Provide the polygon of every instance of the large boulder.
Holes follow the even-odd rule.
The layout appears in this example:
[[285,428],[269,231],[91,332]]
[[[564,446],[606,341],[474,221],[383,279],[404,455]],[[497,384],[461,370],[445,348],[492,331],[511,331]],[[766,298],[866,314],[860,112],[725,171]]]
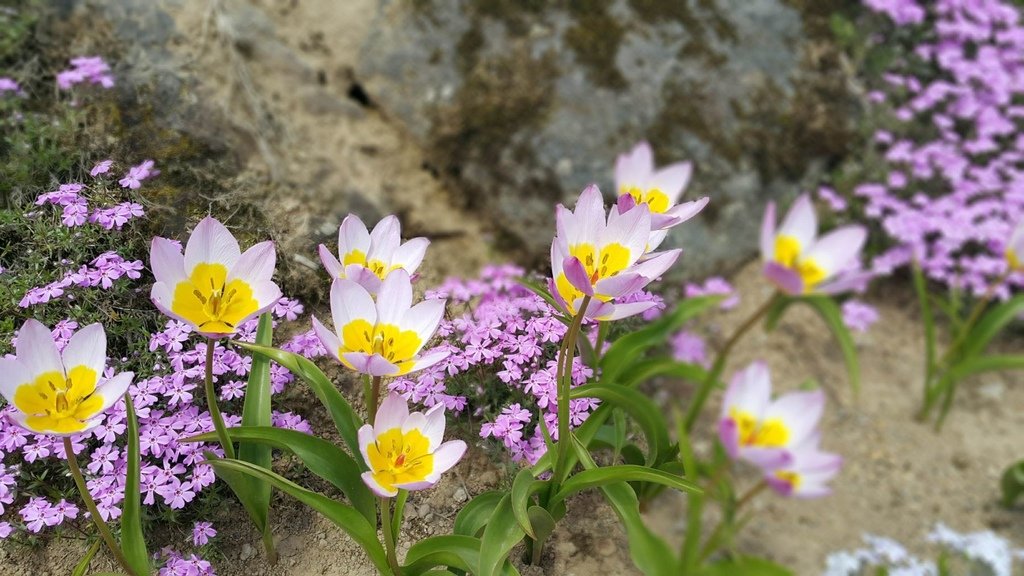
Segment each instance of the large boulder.
[[539,260],[547,253],[553,228],[553,204],[570,201],[587,183],[596,182],[610,195],[614,158],[642,138],[651,141],[660,163],[690,158],[697,168],[688,197],[711,195],[712,203],[696,221],[678,228],[666,244],[689,248],[683,272],[691,276],[709,273],[748,259],[755,245],[762,209],[766,200],[793,194],[816,179],[823,164],[845,151],[847,131],[836,108],[851,106],[835,61],[835,52],[811,36],[805,13],[781,0],[709,0],[702,2],[655,0],[583,0],[563,3],[538,0],[383,0],[364,47],[356,74],[371,99],[415,137],[454,195],[488,221],[504,238]]

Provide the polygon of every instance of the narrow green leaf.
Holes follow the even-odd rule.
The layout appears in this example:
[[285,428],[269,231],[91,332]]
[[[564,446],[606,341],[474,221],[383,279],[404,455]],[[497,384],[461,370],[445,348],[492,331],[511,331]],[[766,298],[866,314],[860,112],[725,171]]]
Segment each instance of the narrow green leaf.
[[1024,369],[1024,355],[995,355],[980,357],[968,357],[949,369],[933,390],[933,398],[943,394],[943,402],[937,422],[937,429],[941,427],[952,406],[953,400],[958,383],[965,378],[986,372],[1008,370],[1019,370]]
[[913,282],[918,299],[924,326],[925,346],[925,389],[926,393],[934,377],[936,354],[936,339],[934,317],[931,308],[924,275],[919,265],[915,262],[912,268]]
[[531,525],[528,510],[533,496],[549,483],[536,479],[529,468],[523,468],[517,474],[513,481],[511,492],[511,504],[514,515],[521,528],[533,539],[538,539]]
[[701,489],[692,482],[680,476],[663,471],[642,466],[626,464],[589,469],[581,471],[569,478],[552,498],[551,502],[563,501],[573,494],[592,488],[600,487],[619,482],[634,482],[639,481],[660,484],[685,492],[700,493]]
[[[372,524],[376,523],[376,500],[361,478],[362,468],[352,457],[337,446],[318,437],[300,431],[271,427],[231,427],[226,430],[232,439],[270,448],[286,450],[296,455],[312,473],[329,482],[344,494],[351,504],[357,510]],[[185,442],[204,442],[216,440],[216,433],[207,433],[182,440]]]
[[495,508],[484,530],[481,540],[479,567],[475,574],[479,576],[496,576],[501,574],[504,565],[508,563],[508,555],[513,548],[524,539],[525,532],[516,519],[512,507],[511,494],[505,494]]
[[239,473],[249,475],[270,483],[275,487],[310,507],[342,529],[360,545],[381,574],[391,576],[392,572],[387,560],[386,554],[378,539],[376,527],[367,522],[363,515],[350,506],[333,500],[323,495],[306,489],[272,472],[246,462],[214,458],[204,461],[218,470],[229,470]]
[[142,529],[140,498],[140,451],[138,423],[132,399],[129,394],[124,395],[127,419],[126,439],[127,443],[127,463],[124,499],[122,506],[121,537],[122,552],[131,568],[140,576],[150,574],[149,556]]
[[530,520],[530,523],[534,530],[538,541],[543,543],[554,532],[556,525],[556,520],[545,508],[535,505],[529,507],[527,512]]
[[843,321],[841,312],[834,300],[825,296],[809,296],[802,299],[816,311],[826,324],[832,333],[840,347],[844,357],[854,394],[859,394],[860,388],[860,372],[856,348],[851,334]]
[[[606,499],[618,516],[626,532],[629,544],[631,557],[635,565],[647,576],[679,576],[678,566],[668,545],[651,531],[644,523],[639,511],[639,502],[633,490],[627,483],[619,482],[600,486]],[[585,470],[598,469],[597,465],[585,447],[578,442],[574,442],[574,447],[579,459]]]
[[[271,427],[271,416],[270,361],[266,356],[253,354],[250,372],[244,396],[241,426],[246,427]],[[269,537],[270,523],[269,519],[272,488],[270,484],[251,477],[245,477],[243,481],[244,489],[253,506],[261,509],[259,516],[252,518],[257,528],[265,537],[264,542],[273,542]],[[268,445],[244,441],[239,447],[238,454],[239,459],[270,470],[272,465],[272,449]],[[256,336],[256,344],[268,347],[272,344],[273,320],[269,312],[260,316]],[[268,544],[267,554],[274,555],[273,547]]]
[[790,297],[785,295],[778,291],[765,315],[764,324],[766,331],[773,331],[777,326],[786,311],[791,305],[799,301],[799,298]]
[[479,494],[471,500],[458,512],[454,524],[453,533],[460,535],[478,537],[498,504],[507,491],[493,490]]
[[[665,376],[679,378],[695,383],[701,383],[707,378],[707,372],[703,367],[666,357],[657,357],[641,360],[634,363],[627,372],[623,373],[617,383],[625,387],[634,388],[639,384],[660,376]],[[602,378],[601,383],[611,383]]]
[[264,356],[276,362],[306,382],[323,405],[327,408],[338,431],[355,459],[365,468],[359,448],[357,430],[362,424],[362,420],[329,379],[313,362],[299,355],[273,348],[240,342],[236,344],[256,354]]
[[1020,294],[996,306],[983,315],[970,331],[964,340],[962,353],[958,356],[968,358],[983,353],[993,338],[997,335],[1013,320],[1024,313],[1024,294]]
[[1006,469],[1002,476],[1001,482],[1002,502],[1004,506],[1008,507],[1013,506],[1016,502],[1024,493],[1024,461],[1020,461]]
[[97,538],[91,545],[75,567],[72,573],[72,576],[86,576],[88,568],[99,548],[103,543],[103,539]]
[[405,489],[399,489],[396,499],[395,508],[392,518],[392,527],[391,525],[393,541],[398,542],[404,514],[404,509],[409,495],[409,491]]
[[416,543],[411,546],[406,556],[406,564],[402,569],[403,576],[420,576],[439,566],[443,566],[469,572],[475,570],[479,563],[481,541],[477,538],[464,535],[443,535],[427,538]]
[[648,444],[647,465],[654,465],[670,444],[667,433],[667,424],[660,410],[649,397],[633,389],[620,386],[597,383],[581,386],[571,389],[570,399],[589,398],[596,398],[613,405],[625,411],[640,426],[644,433]]
[[687,321],[720,303],[725,296],[715,295],[687,299],[680,303],[673,312],[662,317],[641,329],[621,337],[611,344],[601,360],[600,366],[603,380],[613,382],[631,365],[633,361],[641,356],[650,348],[665,342],[670,334],[678,330]]

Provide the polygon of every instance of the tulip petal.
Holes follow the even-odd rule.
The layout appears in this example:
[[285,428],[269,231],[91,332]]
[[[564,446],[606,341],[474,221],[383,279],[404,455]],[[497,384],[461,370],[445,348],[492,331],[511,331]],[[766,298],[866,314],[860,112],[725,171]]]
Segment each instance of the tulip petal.
[[438,403],[429,409],[425,414],[425,423],[420,430],[428,440],[428,452],[433,452],[442,444],[446,422],[445,417],[444,404]]
[[370,490],[380,497],[393,497],[398,494],[397,487],[393,490],[388,490],[378,483],[374,477],[372,472],[367,471],[362,473],[361,476],[364,482]]
[[603,247],[612,244],[619,244],[627,248],[630,252],[629,261],[630,266],[646,252],[651,230],[651,213],[645,204],[637,206],[623,214],[619,214],[617,210],[612,210],[608,216],[607,225],[599,240],[599,246]]
[[244,252],[229,272],[226,282],[230,283],[233,279],[238,279],[252,285],[262,282],[270,281],[274,273],[276,262],[276,250],[273,241],[265,241],[254,245]]
[[370,293],[361,285],[347,278],[334,280],[331,287],[330,298],[332,317],[336,331],[340,332],[346,325],[355,320],[364,320],[373,326],[377,320],[376,306]]
[[106,364],[106,336],[103,326],[97,322],[82,328],[71,337],[62,354],[62,363],[68,371],[79,366],[84,366],[92,370],[97,378],[102,378]]
[[692,165],[689,161],[669,165],[654,172],[647,182],[647,189],[654,188],[658,189],[668,197],[670,207],[677,202],[688,185],[692,175]]
[[853,225],[842,227],[831,232],[814,243],[801,258],[813,261],[826,272],[826,277],[831,276],[846,268],[856,260],[866,240],[867,232],[865,227]]
[[357,435],[360,452],[363,458],[363,461],[369,465],[370,459],[368,449],[371,444],[375,444],[376,440],[373,429],[373,426],[369,424],[365,424],[359,428]]
[[34,379],[45,372],[56,372],[65,376],[65,370],[50,330],[36,319],[27,319],[17,335],[16,356],[29,375],[30,379]]
[[176,285],[180,282],[187,279],[185,272],[184,257],[180,247],[166,238],[154,237],[151,243],[150,256],[150,267],[157,282],[162,282],[172,285]]
[[104,400],[95,415],[100,415],[116,403],[127,391],[131,384],[135,374],[131,372],[121,372],[101,383],[97,387],[94,394],[99,396]]
[[415,359],[408,373],[419,371],[431,367],[448,358],[451,354],[450,350],[444,349],[433,350]]
[[402,430],[406,421],[410,416],[407,401],[400,395],[394,392],[390,392],[381,403],[376,413],[373,427],[375,437],[379,437],[389,430],[397,428]]
[[566,240],[569,246],[583,243],[598,247],[601,234],[605,226],[606,218],[603,197],[599,189],[594,183],[584,189],[577,201],[573,216],[574,226],[567,226],[567,235]]
[[430,242],[428,239],[420,237],[411,239],[400,246],[394,253],[391,260],[392,266],[398,266],[411,273],[418,269],[423,259]]
[[704,197],[699,199],[678,204],[671,208],[663,214],[657,215],[652,215],[652,230],[666,226],[656,226],[653,219],[657,217],[665,218],[666,217],[674,221],[668,226],[674,226],[687,221],[695,216],[699,213],[709,204],[710,197]]
[[456,465],[466,452],[467,446],[465,442],[461,440],[451,440],[440,445],[437,450],[433,453],[434,461],[434,467],[430,474],[426,477],[426,481],[433,483],[440,479],[441,475]]
[[575,257],[569,257],[563,261],[563,272],[571,285],[584,294],[590,296],[594,296],[594,291],[588,275],[585,268],[580,260]]
[[342,344],[340,337],[334,332],[328,329],[313,315],[312,320],[313,330],[328,353],[341,362],[340,351]]
[[824,411],[825,395],[821,390],[806,392],[792,392],[778,398],[768,406],[763,415],[764,421],[781,420],[789,431],[788,446],[800,445],[809,435],[813,434]]
[[192,233],[186,245],[184,256],[185,273],[189,276],[199,263],[218,263],[223,265],[229,270],[234,267],[241,254],[239,244],[235,238],[222,223],[209,216],[200,221]]
[[398,248],[401,242],[400,233],[400,223],[397,217],[393,215],[389,215],[379,221],[371,232],[370,235],[371,240],[369,253],[367,255],[368,260],[375,259],[385,262],[391,262],[393,255]]
[[349,214],[343,220],[339,228],[338,239],[339,255],[339,259],[343,260],[347,254],[353,251],[358,251],[362,253],[364,257],[368,254],[371,243],[371,239],[370,234],[366,226],[358,216],[354,214]]
[[318,246],[318,253],[321,261],[325,269],[332,279],[341,278],[345,277],[345,268],[335,256],[330,251],[323,243]]
[[761,419],[770,402],[771,396],[771,386],[770,373],[766,364],[762,362],[754,362],[745,369],[735,373],[726,390],[723,401],[723,418],[731,417],[730,413],[734,410],[748,414],[757,420]]
[[648,240],[648,243],[645,251],[650,252],[655,250],[663,243],[667,236],[669,231],[665,228],[660,230],[652,230]]
[[778,230],[777,234],[790,236],[797,240],[801,250],[805,250],[813,243],[817,233],[817,220],[812,201],[809,195],[803,194],[793,204]]
[[857,272],[842,273],[832,280],[823,283],[815,287],[814,292],[829,295],[833,295],[845,292],[852,291],[860,292],[866,289],[867,285],[876,275],[870,271],[855,271]]
[[651,254],[642,262],[627,270],[629,272],[636,273],[641,275],[647,279],[648,283],[659,278],[675,263],[682,252],[680,248],[657,253]]
[[6,399],[8,403],[13,405],[16,391],[19,386],[33,382],[32,376],[20,361],[12,356],[5,358],[0,358],[0,394]]
[[599,280],[594,287],[594,292],[604,297],[614,299],[635,293],[649,283],[651,280],[642,275],[632,271],[628,271],[617,275]]
[[414,330],[420,338],[420,344],[414,353],[418,352],[433,336],[445,312],[446,300],[426,300],[408,309],[402,318],[400,324],[403,330]]
[[378,324],[384,325],[388,324],[400,325],[403,317],[412,305],[413,291],[409,273],[401,268],[393,271],[384,279],[377,297],[376,307]]
[[645,187],[648,179],[654,170],[653,150],[647,142],[642,141],[637,144],[627,153],[619,155],[616,160],[615,171],[616,195],[622,195],[631,187]]
[[796,272],[790,269],[773,262],[767,262],[764,267],[763,274],[768,280],[782,291],[790,295],[801,295],[804,291],[804,285],[802,277]]
[[192,322],[174,312],[171,307],[173,302],[173,289],[166,284],[161,282],[157,282],[152,285],[150,298],[155,307],[166,316],[186,324],[192,326]]
[[618,320],[638,314],[642,313],[656,306],[658,303],[651,301],[622,303],[618,304],[602,303],[603,307],[588,310],[588,317],[598,320],[607,321],[611,321]]

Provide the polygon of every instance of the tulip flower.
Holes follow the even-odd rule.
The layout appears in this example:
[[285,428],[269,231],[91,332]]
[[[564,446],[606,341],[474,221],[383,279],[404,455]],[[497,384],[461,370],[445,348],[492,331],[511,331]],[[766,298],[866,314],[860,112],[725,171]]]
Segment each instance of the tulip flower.
[[551,247],[552,269],[552,292],[557,301],[572,315],[576,315],[585,297],[589,296],[592,300],[584,312],[585,317],[597,320],[613,320],[640,313],[654,306],[655,302],[614,303],[616,299],[635,293],[660,276],[673,264],[680,254],[679,249],[653,254],[646,254],[650,230],[651,214],[646,205],[638,205],[624,213],[614,209],[607,215],[601,194],[596,185],[590,185],[582,193],[573,212],[558,205],[556,217],[557,233]]
[[445,300],[427,300],[412,307],[412,287],[409,274],[402,268],[389,274],[382,283],[376,302],[365,287],[349,279],[337,279],[333,282],[330,295],[332,316],[336,333],[328,329],[316,318],[312,318],[314,330],[326,349],[346,367],[371,376],[388,376],[403,375],[432,366],[449,355],[449,351],[439,351],[420,356],[419,352],[434,333],[444,313]]
[[445,425],[445,420],[443,404],[437,404],[425,413],[409,412],[407,401],[393,391],[382,403],[375,416],[373,425],[364,425],[357,433],[361,453],[370,470],[363,473],[362,477],[367,486],[376,494],[383,497],[394,497],[399,489],[412,490],[423,490],[431,487],[439,481],[441,475],[452,467],[461,459],[467,448],[466,443],[461,440],[442,442]]
[[88,431],[100,424],[103,413],[125,394],[134,376],[132,372],[123,372],[109,378],[105,378],[106,362],[106,335],[101,324],[92,324],[80,330],[72,336],[61,354],[58,350],[50,330],[34,319],[28,319],[18,333],[15,357],[0,358],[0,393],[16,409],[11,417],[22,427],[34,433],[68,436]]
[[1016,226],[1012,233],[1005,251],[1005,257],[1011,271],[1017,271],[1024,268],[1024,261],[1020,260],[1024,257],[1024,220]]
[[765,481],[778,493],[783,496],[808,499],[826,496],[832,492],[827,484],[841,469],[843,460],[841,456],[820,451],[812,442],[809,446],[793,451],[790,463],[785,467],[765,473]]
[[209,338],[220,338],[234,334],[240,325],[272,308],[282,296],[281,291],[271,279],[275,266],[275,249],[273,243],[268,241],[257,244],[242,253],[236,239],[220,222],[208,216],[198,224],[188,241],[183,254],[180,247],[170,240],[158,237],[153,239],[151,249],[151,265],[156,281],[152,288],[151,298],[156,307],[165,314],[190,325],[199,333]]
[[861,226],[853,225],[841,227],[820,238],[817,237],[817,220],[810,197],[806,194],[799,197],[793,205],[780,226],[776,230],[775,203],[768,203],[761,231],[761,251],[765,266],[764,275],[781,290],[790,295],[813,293],[833,294],[849,290],[863,284],[870,277],[865,273],[850,272],[850,267],[855,265],[866,238],[866,229]]
[[651,232],[647,247],[649,251],[657,248],[666,237],[668,229],[692,218],[707,205],[709,198],[705,197],[698,200],[676,204],[690,182],[693,166],[688,162],[675,163],[659,169],[655,168],[652,149],[648,143],[640,142],[629,152],[618,157],[615,168],[615,179],[620,211],[626,211],[634,205],[645,204],[651,212]]
[[725,394],[723,409],[719,425],[719,436],[727,452],[734,459],[743,458],[767,470],[775,469],[792,464],[794,450],[815,440],[817,436],[816,428],[823,412],[825,396],[822,391],[806,392],[791,392],[772,401],[770,374],[766,365],[761,362],[756,362],[734,376]]
[[350,214],[343,221],[339,229],[338,243],[339,256],[335,257],[325,245],[321,244],[318,250],[323,265],[333,278],[346,278],[357,282],[373,294],[377,293],[383,281],[392,271],[401,269],[413,276],[423,259],[430,240],[420,237],[401,243],[399,219],[393,215],[385,217],[370,232],[357,216]]

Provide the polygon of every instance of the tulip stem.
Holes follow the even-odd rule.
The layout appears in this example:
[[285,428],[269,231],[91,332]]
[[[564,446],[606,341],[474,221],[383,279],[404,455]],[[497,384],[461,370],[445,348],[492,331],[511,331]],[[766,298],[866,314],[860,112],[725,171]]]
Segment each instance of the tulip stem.
[[372,426],[375,422],[376,413],[378,409],[380,392],[381,388],[382,377],[378,376],[374,376],[372,379],[372,383],[369,389],[369,394],[366,399],[368,414],[368,421]]
[[562,355],[559,359],[556,378],[558,405],[558,431],[559,435],[557,445],[556,464],[553,470],[553,476],[557,484],[561,483],[569,474],[565,469],[571,447],[570,414],[570,392],[572,380],[572,364],[574,359],[577,340],[585,314],[591,300],[591,296],[585,296],[568,330],[562,351]]
[[401,568],[397,560],[396,547],[396,535],[393,529],[391,518],[390,498],[380,497],[379,500],[382,531],[384,535],[386,554],[389,563],[395,576],[400,576]]
[[685,428],[687,432],[691,432],[712,390],[722,374],[729,355],[742,336],[755,326],[781,298],[781,294],[777,291],[757,309],[736,329],[717,354],[710,370],[701,384],[693,400],[687,410],[685,421]]
[[738,513],[743,508],[753,500],[758,495],[768,487],[768,482],[762,479],[759,483],[752,487],[738,499],[730,512],[724,515],[722,519],[716,527],[702,549],[700,554],[700,558],[698,564],[703,562],[719,547],[719,543],[724,536],[727,525],[732,525],[732,520]]
[[131,568],[116,542],[106,523],[104,522],[83,478],[70,438],[65,436],[62,441],[72,477],[88,511],[101,537],[119,564],[130,574],[134,576],[136,572]]
[[208,339],[206,349],[205,380],[205,392],[207,399],[208,410],[210,414],[217,436],[227,458],[232,459],[236,458],[235,452],[229,436],[221,413],[217,402],[217,398],[213,380],[213,364],[216,341],[212,339]]

